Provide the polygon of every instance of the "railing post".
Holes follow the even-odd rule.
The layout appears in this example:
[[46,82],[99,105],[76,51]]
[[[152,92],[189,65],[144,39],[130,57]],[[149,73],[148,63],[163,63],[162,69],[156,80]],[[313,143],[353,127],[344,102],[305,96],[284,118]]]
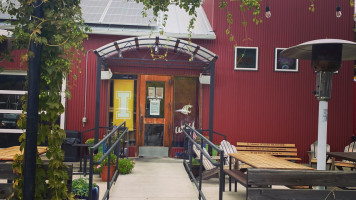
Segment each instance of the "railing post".
[[220,175],[219,179],[220,177],[219,184],[220,182],[219,187],[219,200],[222,200],[223,198],[223,191],[225,186],[223,185],[225,181],[224,182],[225,177],[224,170],[223,172],[224,162],[224,152],[223,149],[220,153]]
[[[107,187],[108,195],[109,197],[110,187],[110,180],[111,182],[110,173],[111,157],[111,151],[109,151],[108,157],[108,161],[107,166],[108,166],[108,170],[107,173],[108,171],[107,178]],[[109,147],[108,146],[109,150],[111,147],[111,141],[112,135],[109,137],[108,138],[109,142],[107,143],[109,143],[108,145]]]
[[201,145],[200,155],[200,159],[199,174],[199,200],[201,199],[201,195],[200,192],[202,189],[202,172],[203,158],[204,154],[203,156],[203,140],[201,137],[200,147]]
[[92,191],[91,193],[93,182],[93,150],[90,146],[89,151],[90,162],[89,171],[89,190],[88,199],[91,200],[92,200]]

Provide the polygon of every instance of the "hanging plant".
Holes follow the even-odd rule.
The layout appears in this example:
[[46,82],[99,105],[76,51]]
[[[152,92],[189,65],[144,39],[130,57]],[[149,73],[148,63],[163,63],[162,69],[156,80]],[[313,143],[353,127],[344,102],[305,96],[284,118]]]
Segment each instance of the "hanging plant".
[[[21,56],[21,65],[27,65],[29,58],[34,55],[29,49],[30,41],[34,41],[37,45],[42,45],[42,53],[40,71],[40,82],[39,105],[40,120],[38,126],[38,145],[48,140],[48,150],[46,155],[49,160],[49,168],[46,172],[38,166],[36,170],[35,199],[45,199],[48,191],[51,199],[72,199],[73,195],[68,190],[66,183],[68,176],[63,163],[64,157],[64,153],[61,146],[65,137],[65,131],[57,124],[58,116],[64,112],[64,108],[60,101],[61,95],[62,81],[70,74],[72,65],[80,63],[79,54],[83,53],[82,41],[88,36],[84,33],[89,29],[84,24],[81,14],[80,1],[74,0],[44,0],[40,2],[43,8],[44,18],[37,18],[32,15],[37,0],[18,0],[16,4],[12,0],[8,0],[1,5],[1,11],[6,12],[10,15],[12,20],[8,22],[16,27],[13,31],[14,41],[14,45],[16,49],[23,49],[26,51]],[[10,198],[15,198],[22,199],[23,177],[23,155],[16,155],[13,169],[19,176],[14,183],[14,195]],[[23,104],[23,111],[18,122],[19,128],[26,129],[26,108],[32,105],[27,105],[27,94],[22,98]],[[26,133],[23,133],[18,140],[21,142],[20,151],[24,150]],[[41,158],[37,155],[37,163],[42,164]],[[47,175],[49,182],[44,182]],[[69,91],[65,92],[69,97]]]

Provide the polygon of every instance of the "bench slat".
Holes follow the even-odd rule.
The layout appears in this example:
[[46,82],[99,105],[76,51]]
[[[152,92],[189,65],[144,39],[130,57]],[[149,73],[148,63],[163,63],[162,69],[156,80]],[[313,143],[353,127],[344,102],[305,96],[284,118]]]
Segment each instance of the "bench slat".
[[295,147],[295,144],[284,144],[268,143],[253,143],[241,142],[237,142],[237,146],[254,146],[258,147],[262,146],[267,147]]
[[297,156],[297,153],[295,152],[272,152],[256,151],[237,151],[240,152],[246,153],[259,154],[267,154],[279,156]]
[[258,169],[248,169],[248,185],[277,185],[300,186],[325,186],[348,187],[356,187],[356,172],[348,171],[343,172],[337,171],[323,171],[301,170],[280,170]]
[[260,188],[248,188],[248,199],[251,200],[285,200],[289,199],[298,200],[314,200],[318,199],[323,200],[334,200],[334,194],[337,200],[346,200],[355,199],[356,191],[348,190],[335,191],[325,190],[291,189],[280,189]]
[[279,148],[263,147],[243,147],[239,146],[235,148],[238,150],[242,150],[253,151],[269,151],[274,152],[272,151],[279,152],[277,151],[286,152],[284,151],[291,152],[297,152],[297,148]]

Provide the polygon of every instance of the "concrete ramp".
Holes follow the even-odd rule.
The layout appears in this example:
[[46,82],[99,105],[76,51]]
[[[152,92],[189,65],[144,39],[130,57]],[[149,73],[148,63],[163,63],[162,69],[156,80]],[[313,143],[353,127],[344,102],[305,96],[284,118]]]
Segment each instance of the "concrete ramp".
[[127,175],[119,175],[115,185],[112,188],[110,195],[110,199],[131,200],[194,200],[198,199],[198,194],[197,190],[189,178],[185,170],[181,159],[165,158],[139,158],[135,160],[135,167],[132,173]]

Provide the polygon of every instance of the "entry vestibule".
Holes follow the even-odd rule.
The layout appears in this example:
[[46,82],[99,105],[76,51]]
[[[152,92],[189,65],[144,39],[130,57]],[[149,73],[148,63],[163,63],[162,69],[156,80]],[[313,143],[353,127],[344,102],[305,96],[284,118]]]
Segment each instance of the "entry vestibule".
[[[110,101],[115,102],[114,97],[120,96],[120,102],[127,106],[127,102],[134,102],[130,112],[130,108],[119,106],[110,108],[109,120],[116,124],[114,118],[122,116],[129,116],[132,111],[132,122],[127,122],[128,126],[132,125],[131,129],[134,136],[130,137],[131,143],[136,145],[136,151],[143,146],[182,147],[184,140],[182,128],[186,123],[197,127],[199,122],[199,85],[198,76],[202,73],[210,76],[210,91],[209,122],[209,129],[213,129],[212,116],[212,110],[214,90],[214,83],[215,63],[217,56],[208,50],[197,45],[186,41],[173,38],[157,38],[142,37],[140,38],[130,38],[118,41],[104,46],[96,50],[98,68],[96,73],[101,74],[101,68],[110,69],[114,72],[111,82],[121,81],[120,76],[131,77],[133,85],[132,89],[133,95],[131,95],[126,91],[113,91],[117,84],[111,84]],[[97,82],[96,112],[98,113],[100,102],[100,81]],[[157,46],[165,57],[159,57],[159,55],[152,55],[152,48],[157,48]],[[99,118],[96,113],[96,127],[99,123]],[[135,74],[133,75],[122,75],[122,73]],[[122,99],[126,99],[128,101],[123,103]],[[95,139],[99,136],[95,133]],[[117,108],[125,108],[120,110]]]

